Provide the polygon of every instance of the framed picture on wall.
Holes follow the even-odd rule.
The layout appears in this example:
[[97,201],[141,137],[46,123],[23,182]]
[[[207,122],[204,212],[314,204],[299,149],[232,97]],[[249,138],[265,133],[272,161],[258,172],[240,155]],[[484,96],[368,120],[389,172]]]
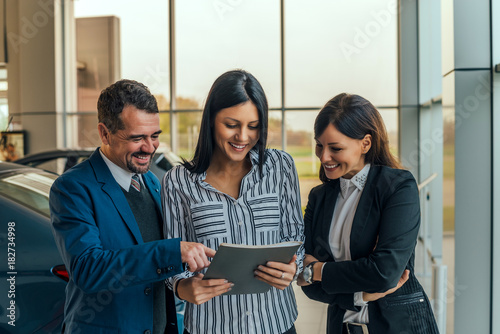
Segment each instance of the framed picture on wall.
[[10,131],[8,132],[1,132],[0,141],[0,161],[14,161],[24,156],[25,152],[24,142],[25,140],[25,131]]

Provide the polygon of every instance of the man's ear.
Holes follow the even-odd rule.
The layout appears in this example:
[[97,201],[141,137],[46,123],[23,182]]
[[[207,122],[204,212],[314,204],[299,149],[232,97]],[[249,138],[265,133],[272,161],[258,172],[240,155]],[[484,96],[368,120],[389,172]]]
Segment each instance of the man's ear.
[[372,142],[372,137],[370,134],[366,134],[364,138],[363,138],[361,142],[362,148],[362,153],[365,154],[370,150]]
[[108,145],[110,144],[109,141],[110,132],[107,128],[103,123],[98,123],[98,130],[101,141],[104,145]]

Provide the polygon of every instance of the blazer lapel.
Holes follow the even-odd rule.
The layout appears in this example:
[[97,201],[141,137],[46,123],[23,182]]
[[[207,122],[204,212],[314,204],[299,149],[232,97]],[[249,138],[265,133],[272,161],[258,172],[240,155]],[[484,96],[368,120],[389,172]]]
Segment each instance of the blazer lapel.
[[143,243],[143,241],[137,222],[125,196],[121,188],[115,180],[101,156],[98,148],[89,159],[94,170],[98,182],[102,184],[102,191],[108,195],[125,223],[138,244]]
[[371,210],[375,196],[375,187],[374,183],[375,175],[378,170],[377,166],[371,165],[368,177],[356,210],[351,230],[350,239],[350,248],[351,258],[355,259],[359,257],[358,250],[361,250],[360,243],[365,243],[365,238],[363,238],[363,232],[369,220]]
[[161,187],[159,182],[152,172],[147,172],[149,173],[143,174],[143,178],[144,182],[150,193],[155,202],[156,206],[161,214],[161,202],[160,189]]
[[325,193],[323,205],[323,217],[320,217],[321,221],[321,235],[317,236],[325,242],[325,247],[332,259],[333,259],[333,255],[330,246],[329,242],[329,238],[331,223],[335,206],[340,189],[340,183],[338,179],[330,181],[325,188]]

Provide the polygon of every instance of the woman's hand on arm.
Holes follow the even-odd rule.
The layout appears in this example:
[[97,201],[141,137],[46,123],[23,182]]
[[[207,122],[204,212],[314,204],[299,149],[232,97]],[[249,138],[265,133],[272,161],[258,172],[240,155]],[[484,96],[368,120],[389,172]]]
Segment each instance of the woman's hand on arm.
[[267,262],[266,266],[259,266],[254,272],[256,278],[278,289],[283,290],[290,285],[294,278],[297,268],[297,266],[295,262],[297,257],[295,254],[288,264],[284,263],[276,262],[271,261]]
[[393,293],[403,286],[409,278],[409,270],[406,269],[403,273],[397,284],[394,288],[390,289],[383,293],[369,293],[363,292],[363,301],[367,302],[374,301],[375,301],[388,295]]
[[213,298],[231,290],[233,284],[224,279],[211,279],[203,280],[204,274],[198,274],[195,276],[180,280],[177,284],[177,294],[179,298],[194,304],[199,305],[204,303]]

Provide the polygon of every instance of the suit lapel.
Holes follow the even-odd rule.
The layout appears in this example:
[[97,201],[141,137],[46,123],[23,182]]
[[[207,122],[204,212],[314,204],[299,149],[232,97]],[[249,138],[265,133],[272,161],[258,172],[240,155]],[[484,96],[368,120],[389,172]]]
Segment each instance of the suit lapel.
[[330,229],[334,210],[337,199],[340,189],[340,183],[338,179],[330,181],[325,188],[325,195],[323,205],[323,215],[321,223],[321,233],[318,237],[325,242],[325,247],[333,260],[333,255],[330,248],[329,239]]
[[375,175],[378,171],[378,167],[372,165],[369,172],[366,183],[356,209],[351,230],[350,239],[350,248],[351,258],[355,259],[359,257],[358,251],[361,249],[360,244],[363,244],[367,241],[363,237],[363,233],[366,225],[369,221],[370,214],[375,196],[375,187],[374,183]]
[[152,172],[147,172],[149,173],[143,174],[143,178],[144,182],[150,193],[156,205],[160,212],[161,214],[161,207],[160,184],[156,177]]
[[125,196],[121,188],[115,180],[106,164],[99,153],[99,147],[89,159],[96,176],[97,181],[102,184],[102,189],[109,197],[138,244],[143,243],[143,241],[137,222]]

